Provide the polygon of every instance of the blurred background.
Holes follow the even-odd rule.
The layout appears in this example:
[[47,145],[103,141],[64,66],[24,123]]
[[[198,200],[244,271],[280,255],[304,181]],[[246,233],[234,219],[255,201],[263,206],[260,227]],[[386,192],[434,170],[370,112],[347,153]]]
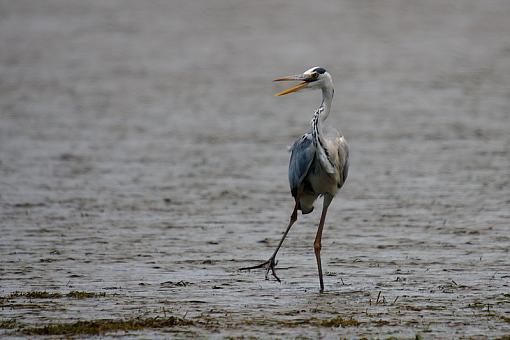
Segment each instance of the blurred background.
[[[128,315],[134,308],[157,309],[170,291],[181,312],[193,317],[211,308],[245,317],[257,316],[261,309],[278,314],[288,308],[299,310],[316,299],[296,292],[315,292],[317,283],[312,244],[319,215],[305,216],[291,232],[280,255],[283,285],[263,281],[263,272],[239,273],[235,269],[267,258],[278,240],[294,205],[287,185],[288,146],[307,129],[314,110],[320,103],[320,93],[310,92],[277,98],[272,79],[322,65],[334,76],[336,92],[328,124],[342,131],[351,146],[351,168],[348,179],[332,205],[324,233],[323,250],[327,290],[332,291],[338,304],[313,316],[326,317],[347,311],[366,322],[352,334],[370,335],[374,326],[364,311],[371,294],[382,289],[393,299],[426,312],[408,309],[407,325],[392,306],[377,312],[391,323],[379,334],[415,334],[416,330],[431,329],[432,335],[497,335],[510,329],[500,316],[510,313],[509,299],[497,300],[508,289],[510,196],[510,4],[507,0],[470,1],[370,1],[247,1],[17,0],[0,0],[0,258],[0,293],[39,289],[78,289],[100,291],[113,286],[120,295],[98,310],[93,303],[47,316],[19,308],[0,314],[38,322],[62,318]],[[473,322],[469,305],[477,301],[494,306],[497,316],[482,324]],[[265,337],[264,330],[244,326],[233,331]],[[464,283],[462,291],[442,292],[451,281]],[[161,285],[168,282],[189,282],[185,290]],[[404,271],[409,283],[393,282]],[[430,314],[425,305],[445,306]]]

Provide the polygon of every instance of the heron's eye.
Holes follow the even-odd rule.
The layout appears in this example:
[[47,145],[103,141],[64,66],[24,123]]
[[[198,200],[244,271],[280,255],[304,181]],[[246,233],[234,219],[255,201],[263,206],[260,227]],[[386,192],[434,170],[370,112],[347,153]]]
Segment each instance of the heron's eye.
[[313,72],[310,77],[313,81],[314,80],[318,79],[319,75],[317,72]]

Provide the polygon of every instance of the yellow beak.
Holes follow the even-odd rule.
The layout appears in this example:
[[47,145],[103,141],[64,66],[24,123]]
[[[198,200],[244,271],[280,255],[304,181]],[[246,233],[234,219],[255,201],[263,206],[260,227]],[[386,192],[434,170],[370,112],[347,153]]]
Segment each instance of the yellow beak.
[[302,75],[295,75],[291,76],[287,76],[279,78],[277,78],[273,80],[274,82],[285,81],[302,81],[302,82],[292,87],[278,93],[274,95],[277,96],[282,96],[291,93],[296,92],[308,86],[309,82],[305,81],[304,80],[303,82],[304,78]]

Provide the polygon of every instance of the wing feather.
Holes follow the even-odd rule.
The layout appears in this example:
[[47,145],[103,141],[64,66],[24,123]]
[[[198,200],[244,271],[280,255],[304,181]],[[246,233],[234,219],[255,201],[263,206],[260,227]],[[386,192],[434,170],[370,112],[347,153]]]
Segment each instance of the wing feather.
[[340,188],[346,180],[348,175],[349,167],[349,149],[347,143],[344,138],[343,136],[338,139],[338,155],[340,162],[340,166],[341,182],[339,186]]
[[303,182],[307,174],[314,159],[316,151],[316,148],[313,142],[313,136],[309,133],[305,133],[302,137],[295,141],[291,149],[291,156],[290,158],[288,175],[291,192],[294,197],[296,196],[298,188]]

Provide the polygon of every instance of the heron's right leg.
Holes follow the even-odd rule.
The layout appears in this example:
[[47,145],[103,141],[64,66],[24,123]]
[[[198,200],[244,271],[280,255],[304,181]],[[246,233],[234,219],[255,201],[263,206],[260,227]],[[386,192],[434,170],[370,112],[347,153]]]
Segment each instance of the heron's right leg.
[[256,266],[240,268],[239,270],[248,270],[266,267],[266,272],[265,277],[267,281],[269,272],[269,270],[278,282],[281,282],[275,271],[276,262],[275,260],[276,256],[288,233],[290,229],[297,219],[297,213],[299,205],[299,195],[297,195],[295,199],[295,206],[292,214],[291,215],[289,223],[277,247],[271,256],[268,260]]
[[320,287],[320,293],[324,292],[323,276],[322,269],[320,251],[321,253],[321,244],[322,234],[328,208],[332,200],[332,196],[326,194],[324,197],[323,208],[318,228],[316,236],[314,243],[314,250],[316,258],[318,270]]

